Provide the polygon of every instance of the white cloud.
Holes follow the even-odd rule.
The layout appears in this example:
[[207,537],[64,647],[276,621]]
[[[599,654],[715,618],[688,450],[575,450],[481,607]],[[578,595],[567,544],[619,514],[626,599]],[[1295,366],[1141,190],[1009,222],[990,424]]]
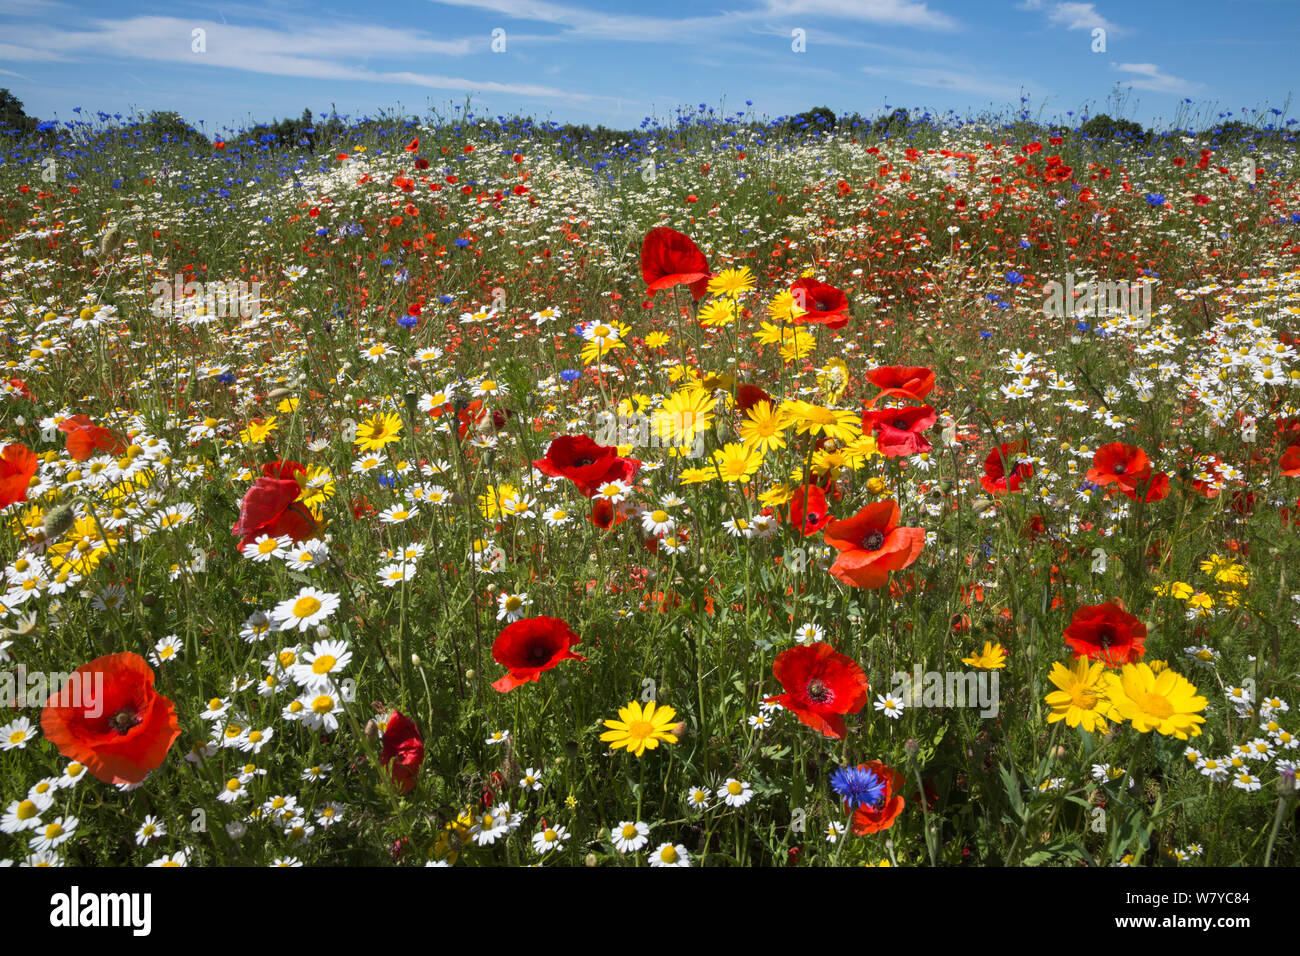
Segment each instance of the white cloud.
[[1064,27],[1068,30],[1081,30],[1090,31],[1099,27],[1116,36],[1126,35],[1129,30],[1109,20],[1098,12],[1094,3],[1074,2],[1044,2],[1044,0],[1024,0],[1017,8],[1024,10],[1045,12],[1050,23]]
[[1122,63],[1112,65],[1112,69],[1134,75],[1120,81],[1136,89],[1149,91],[1182,94],[1191,93],[1204,85],[1163,73],[1155,63]]
[[[155,16],[143,16],[122,20],[94,20],[85,28],[13,27],[8,31],[21,55],[12,59],[69,59],[79,57],[107,57],[128,60],[137,70],[148,61],[206,69],[228,69],[254,73],[328,80],[399,84],[462,92],[494,92],[572,103],[615,102],[611,97],[567,91],[546,85],[508,83],[429,73],[375,70],[355,62],[388,57],[381,51],[394,51],[404,58],[413,55],[459,56],[487,46],[491,38],[440,39],[416,31],[356,23],[309,24],[297,31]],[[204,52],[192,50],[192,29],[206,30]]]
[[774,17],[789,18],[803,17],[811,20],[846,20],[929,29],[953,29],[957,24],[947,15],[929,9],[926,3],[915,0],[761,0],[757,6],[706,16],[673,18],[614,13],[539,0],[430,0],[438,4],[486,11],[511,19],[545,23],[563,27],[569,35],[629,42],[686,42],[714,37],[740,26]]

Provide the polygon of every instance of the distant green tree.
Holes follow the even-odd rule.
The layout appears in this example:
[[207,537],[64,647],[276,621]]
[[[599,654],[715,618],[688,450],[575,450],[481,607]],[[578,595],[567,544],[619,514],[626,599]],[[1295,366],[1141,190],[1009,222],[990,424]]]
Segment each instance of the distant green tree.
[[177,142],[194,143],[202,140],[201,134],[195,129],[177,112],[153,110],[142,121],[143,135],[157,143],[168,142]]
[[34,132],[38,124],[38,120],[26,114],[22,103],[8,88],[2,88],[0,92],[0,133],[7,133],[11,135],[26,136]]
[[1080,132],[1089,139],[1143,141],[1150,139],[1150,134],[1141,125],[1131,120],[1115,119],[1104,113],[1090,118],[1080,128]]

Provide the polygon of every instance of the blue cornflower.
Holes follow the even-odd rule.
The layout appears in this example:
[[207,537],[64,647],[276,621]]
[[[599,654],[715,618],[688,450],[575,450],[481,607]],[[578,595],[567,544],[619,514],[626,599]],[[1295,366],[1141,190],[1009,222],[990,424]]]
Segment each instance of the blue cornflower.
[[1164,205],[1166,200],[1164,195],[1159,193],[1149,193],[1145,195],[1146,202],[1154,207],[1160,207]]
[[418,322],[418,316],[408,315],[403,315],[397,319],[398,324],[407,329],[414,329]]
[[993,333],[991,331],[981,330],[979,334],[980,334],[981,339],[987,339],[991,338]]
[[454,301],[454,297],[448,294],[444,294],[439,297],[440,303],[445,304],[452,304]]
[[565,369],[560,372],[561,379],[566,382],[572,382],[578,380],[581,376],[581,371],[574,369]]
[[1081,332],[1088,332],[1090,327],[1088,322],[1084,321],[1079,321],[1077,324],[1077,329]]
[[1296,224],[1300,225],[1300,212],[1290,214],[1290,221],[1292,224]]
[[1024,282],[1024,278],[1023,275],[1015,271],[1010,271],[1003,276],[1007,282],[1012,285],[1018,285]]
[[875,806],[884,797],[885,781],[879,778],[871,769],[864,767],[845,767],[832,772],[830,779],[831,786],[852,809],[860,805]]
[[227,372],[223,372],[216,378],[220,383],[229,385],[235,383],[235,377],[233,373]]
[[1020,248],[1030,248],[1031,244],[1027,239],[1020,239],[1019,244]]
[[462,238],[457,238],[454,242],[455,245],[460,248],[466,248],[470,243],[469,239]]

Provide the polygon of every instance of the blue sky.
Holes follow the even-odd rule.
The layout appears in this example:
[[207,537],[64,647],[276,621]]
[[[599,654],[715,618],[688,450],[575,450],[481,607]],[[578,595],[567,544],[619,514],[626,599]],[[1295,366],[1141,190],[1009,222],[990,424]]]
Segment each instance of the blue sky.
[[[21,98],[30,116],[68,119],[77,105],[91,111],[176,110],[211,134],[225,127],[331,109],[356,116],[399,107],[409,114],[472,99],[474,111],[631,128],[648,115],[667,118],[679,104],[738,110],[774,117],[822,105],[872,116],[897,105],[963,113],[1015,108],[1024,94],[1034,115],[1065,117],[1068,111],[1117,112],[1109,101],[1117,90],[1128,94],[1125,116],[1149,124],[1171,121],[1186,98],[1211,122],[1222,112],[1283,106],[1296,84],[1300,34],[1300,4],[1291,0],[1102,0],[1093,4],[1052,0],[666,0],[652,4],[585,0],[394,0],[371,4],[336,0],[148,4],[121,0],[77,4],[53,0],[0,0],[0,83]],[[1105,52],[1094,52],[1096,29],[1104,30]]]

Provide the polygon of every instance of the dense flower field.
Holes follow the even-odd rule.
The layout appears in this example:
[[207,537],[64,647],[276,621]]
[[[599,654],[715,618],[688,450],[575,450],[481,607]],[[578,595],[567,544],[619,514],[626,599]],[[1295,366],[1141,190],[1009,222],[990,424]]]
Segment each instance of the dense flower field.
[[1300,168],[1285,138],[1223,146],[1178,135],[1130,146],[1018,122],[790,137],[751,123],[684,120],[598,154],[526,122],[372,123],[322,154],[149,140],[129,128],[71,128],[60,148],[13,148],[0,168],[0,561],[0,860],[5,865],[1116,865],[1295,864],[1300,705]]

